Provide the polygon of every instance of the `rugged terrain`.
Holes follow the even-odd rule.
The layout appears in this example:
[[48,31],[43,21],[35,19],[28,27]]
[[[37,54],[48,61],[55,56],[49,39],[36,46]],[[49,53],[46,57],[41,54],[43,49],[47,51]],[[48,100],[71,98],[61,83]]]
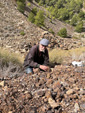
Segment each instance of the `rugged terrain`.
[[[6,72],[10,70],[6,68],[4,69],[6,70],[2,69],[2,70],[4,74],[0,74],[0,112],[3,113],[85,113],[85,67],[74,67],[71,65],[56,65],[48,72],[43,72],[39,71],[34,74],[25,75],[23,71],[19,74],[15,73],[12,69],[10,73]],[[82,47],[85,46],[85,42],[84,40],[68,38],[63,38],[56,36],[56,37],[47,31],[44,31],[44,29],[39,28],[27,21],[27,17],[20,13],[17,9],[15,2],[12,0],[0,0],[0,47],[7,49],[8,49],[13,52],[17,52],[22,53],[23,56],[29,50],[32,45],[37,44],[39,40],[43,37],[44,37],[50,40],[49,48],[51,49],[55,48],[59,48],[67,50],[74,48]],[[54,24],[48,22],[46,23],[48,27],[52,26],[55,30],[56,31],[61,28],[65,25],[65,27],[69,26],[62,23],[57,20],[56,21],[56,25],[54,28]],[[68,34],[72,34],[73,30],[68,27]],[[21,31],[22,33],[24,30],[25,36],[21,35]]]
[[[56,47],[67,49],[69,49],[77,47],[84,45],[84,43],[83,41],[74,39],[74,40],[70,38],[68,39],[64,39],[57,36],[53,36],[52,34],[47,31],[44,31],[44,29],[42,29],[33,24],[30,23],[27,19],[27,17],[20,13],[17,9],[17,8],[16,4],[14,0],[1,0],[0,3],[0,24],[0,46],[10,50],[11,51],[15,52],[16,51],[22,53],[28,51],[29,48],[33,45],[39,42],[39,40],[43,37],[50,39],[50,46],[51,48]],[[66,27],[69,35],[73,36],[74,33],[73,28],[73,27],[61,22],[57,20],[56,20],[52,23],[50,23],[49,19],[46,19],[45,23],[49,28],[53,27],[52,28],[55,32],[56,35],[60,28]],[[34,7],[37,5],[33,4],[32,7]],[[25,13],[27,14],[30,13],[26,11]],[[24,35],[20,35],[23,33],[24,31]]]
[[[0,80],[0,112],[3,113],[85,113],[85,67],[76,68],[71,66],[64,66],[60,65],[62,66],[56,66],[53,68],[51,68],[51,72],[36,72],[35,74],[29,75],[24,74],[19,77],[16,76],[11,78],[10,76],[6,76],[6,77]],[[2,78],[1,75],[0,78]]]

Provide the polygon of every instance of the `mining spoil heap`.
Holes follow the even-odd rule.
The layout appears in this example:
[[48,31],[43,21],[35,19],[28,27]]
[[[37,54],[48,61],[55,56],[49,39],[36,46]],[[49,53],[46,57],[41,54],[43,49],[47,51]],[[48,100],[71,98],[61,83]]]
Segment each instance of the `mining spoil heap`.
[[56,65],[53,69],[52,67],[50,72],[37,72],[34,74],[29,75],[23,74],[25,75],[11,77],[9,76],[5,76],[5,79],[4,77],[0,75],[0,112],[3,113],[85,113],[85,67],[78,67],[68,66]]

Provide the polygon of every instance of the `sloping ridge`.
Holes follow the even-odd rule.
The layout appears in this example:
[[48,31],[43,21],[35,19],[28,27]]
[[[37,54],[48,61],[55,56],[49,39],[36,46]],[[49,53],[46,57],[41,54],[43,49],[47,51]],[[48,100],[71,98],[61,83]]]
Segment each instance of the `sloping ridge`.
[[[27,17],[26,17],[17,10],[17,8],[16,4],[14,0],[0,0],[0,24],[1,22],[0,27],[0,45],[1,47],[14,48],[12,49],[16,48],[16,50],[23,48],[25,48],[23,47],[29,43],[33,43],[33,44],[39,40],[41,39],[39,38],[41,38],[44,31],[44,29],[42,29],[31,23],[27,20]],[[45,24],[48,28],[52,28],[53,31],[57,34],[57,33],[61,28],[66,27],[69,34],[73,33],[73,28],[68,25],[67,25],[63,23],[58,20],[52,21],[52,23],[50,22],[48,18],[45,20]],[[21,35],[22,32],[26,33],[24,34],[26,35]],[[41,9],[41,6],[37,7]],[[17,48],[16,46],[17,43]]]
[[[33,24],[32,24],[29,22],[28,22],[26,17],[18,11],[15,3],[13,0],[0,0],[0,24],[1,22],[0,29],[1,33],[0,36],[1,34],[1,39],[3,39],[7,37],[12,37],[19,36],[21,31],[24,31],[27,37],[31,38],[32,38],[32,36],[38,37],[40,35],[40,31],[44,31],[43,30],[37,27]],[[30,36],[31,34],[31,37]]]
[[[32,36],[36,38],[40,37],[40,34],[43,30],[37,27],[33,24],[28,21],[27,22],[27,18],[17,10],[16,3],[15,5],[14,0],[0,0],[0,23],[1,23],[0,27],[1,35],[0,33],[1,37],[1,38],[10,37],[19,36],[21,31],[24,31],[26,33],[27,37],[32,38]],[[62,21],[57,20],[57,19],[52,21],[52,23],[48,20],[50,19],[46,19],[45,24],[47,26],[49,27],[47,28],[52,28],[55,33],[57,33],[61,28],[65,27],[67,30],[68,34],[70,34],[70,36],[73,32],[73,27],[64,23],[60,22]]]

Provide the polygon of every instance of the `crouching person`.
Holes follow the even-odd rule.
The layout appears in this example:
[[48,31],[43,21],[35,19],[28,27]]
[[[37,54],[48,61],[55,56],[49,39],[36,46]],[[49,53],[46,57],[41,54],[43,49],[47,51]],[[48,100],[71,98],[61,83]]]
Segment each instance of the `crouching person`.
[[48,52],[47,47],[49,43],[50,42],[46,39],[42,39],[39,43],[38,45],[35,45],[31,48],[24,61],[24,65],[25,71],[27,74],[32,73],[34,73],[34,69],[39,68],[40,70],[47,71],[49,68],[49,56]]

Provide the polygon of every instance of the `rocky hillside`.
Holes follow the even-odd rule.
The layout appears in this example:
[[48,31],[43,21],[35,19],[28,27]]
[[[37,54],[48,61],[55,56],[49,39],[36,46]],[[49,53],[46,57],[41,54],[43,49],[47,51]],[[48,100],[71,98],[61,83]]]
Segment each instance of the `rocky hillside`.
[[[43,30],[39,28],[27,21],[26,17],[17,10],[16,3],[12,0],[0,0],[0,24],[1,22],[0,27],[0,41],[1,47],[5,46],[6,48],[6,46],[10,48],[12,48],[9,46],[14,46],[15,48],[17,43],[17,47],[20,45],[25,44],[25,43],[30,41],[31,43],[34,39],[34,41],[41,37],[41,34]],[[23,37],[21,34],[23,31],[25,34]]]
[[[50,46],[51,48],[55,47],[59,47],[65,49],[70,49],[74,47],[78,47],[84,45],[83,42],[82,42],[79,40],[76,41],[76,38],[75,40],[71,39],[65,39],[57,37],[55,37],[47,31],[45,31],[42,29],[31,23],[27,20],[27,17],[20,13],[17,9],[16,2],[13,0],[0,0],[0,31],[1,31],[0,34],[0,46],[3,47],[4,47],[10,50],[16,52],[14,51],[22,53],[28,51],[29,48],[33,45],[37,43],[38,43],[39,40],[44,36],[49,39],[51,43],[50,42]],[[52,22],[54,23],[49,23],[48,18],[46,21],[46,25],[49,27],[53,27],[51,28],[55,30],[53,31],[57,31],[61,28],[64,27],[66,27],[68,31],[68,33],[72,35],[73,31],[73,29],[72,27],[61,22],[57,20],[55,21]],[[32,7],[36,6],[36,4],[33,4]],[[29,12],[25,12],[26,14]],[[41,8],[43,7],[38,7]]]

